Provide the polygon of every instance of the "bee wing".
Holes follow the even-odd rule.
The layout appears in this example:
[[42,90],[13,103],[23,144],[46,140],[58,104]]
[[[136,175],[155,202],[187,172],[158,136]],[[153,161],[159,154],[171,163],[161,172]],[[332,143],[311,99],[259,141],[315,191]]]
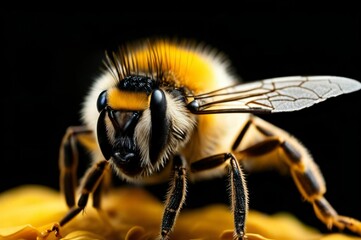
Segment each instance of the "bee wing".
[[189,110],[196,114],[223,113],[269,113],[295,111],[302,109],[323,101],[328,98],[355,91],[361,89],[361,83],[355,80],[347,78],[334,76],[291,76],[289,77],[282,77],[269,79],[231,86],[192,97],[192,101],[188,105]]

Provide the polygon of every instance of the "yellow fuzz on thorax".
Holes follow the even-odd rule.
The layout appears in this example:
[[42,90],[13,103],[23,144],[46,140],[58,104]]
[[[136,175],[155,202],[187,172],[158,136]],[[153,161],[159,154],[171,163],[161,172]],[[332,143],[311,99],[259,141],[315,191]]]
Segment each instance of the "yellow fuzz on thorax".
[[119,90],[118,88],[112,88],[108,90],[108,104],[112,109],[119,110],[128,110],[132,111],[145,110],[149,105],[149,99],[148,95],[144,92],[135,92]]
[[170,42],[164,41],[158,41],[149,46],[147,45],[132,52],[129,56],[129,60],[136,63],[137,71],[150,72],[154,72],[154,70],[161,71],[165,82],[169,81],[176,85],[174,86],[179,87],[185,86],[194,92],[201,92],[206,89],[212,89],[212,80],[214,79],[214,75],[212,67],[207,58],[203,56],[200,51],[184,44],[185,45],[176,45]]

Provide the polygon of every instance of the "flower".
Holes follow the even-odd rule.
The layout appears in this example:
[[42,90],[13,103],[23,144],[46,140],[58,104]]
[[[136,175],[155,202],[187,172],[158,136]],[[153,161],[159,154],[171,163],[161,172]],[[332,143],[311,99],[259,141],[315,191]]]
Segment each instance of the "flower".
[[[70,240],[120,239],[131,240],[141,240],[156,239],[158,235],[164,206],[158,200],[141,188],[129,187],[121,187],[112,190],[103,197],[102,210],[98,211],[91,207],[90,201],[85,210],[60,229],[61,239]],[[6,191],[0,194],[0,239],[56,240],[54,232],[45,237],[44,233],[65,215],[68,209],[62,196],[58,191],[47,187],[35,185],[26,185]],[[176,222],[174,230],[171,235],[171,240],[198,239],[233,239],[233,219],[229,209],[226,205],[216,204],[193,210],[183,209]],[[350,240],[359,238],[337,233],[329,234],[323,234],[315,229],[305,225],[289,214],[283,213],[268,215],[255,211],[250,211],[247,220],[247,235],[249,240],[258,239],[313,239],[332,240],[339,239]]]

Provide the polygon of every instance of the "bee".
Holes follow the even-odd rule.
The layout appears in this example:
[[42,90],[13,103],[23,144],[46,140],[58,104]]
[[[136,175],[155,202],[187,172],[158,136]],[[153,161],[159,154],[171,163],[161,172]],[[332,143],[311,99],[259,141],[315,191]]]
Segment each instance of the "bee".
[[[105,69],[93,84],[84,101],[81,112],[83,125],[68,127],[61,144],[59,162],[61,170],[60,179],[61,187],[70,210],[50,231],[59,232],[60,227],[69,222],[86,207],[89,197],[93,198],[93,206],[100,209],[102,183],[108,170],[116,173],[119,178],[127,182],[149,184],[169,181],[170,186],[164,205],[164,211],[159,234],[161,239],[169,239],[176,221],[186,197],[187,181],[191,181],[223,175],[229,176],[231,209],[234,217],[234,236],[238,239],[246,238],[245,224],[247,219],[249,197],[244,171],[263,169],[268,166],[285,166],[303,198],[313,205],[316,216],[328,227],[346,228],[361,235],[361,221],[338,214],[324,196],[326,189],[322,174],[306,148],[294,137],[285,131],[261,119],[257,114],[297,111],[336,96],[356,91],[361,88],[361,84],[357,80],[336,76],[296,76],[280,77],[245,83],[241,83],[239,78],[232,70],[231,63],[225,55],[204,44],[188,41],[164,39],[146,39],[133,43],[127,44],[116,51],[105,55]],[[76,202],[76,167],[78,163],[78,152],[77,147],[79,143],[88,148],[92,154],[92,164],[83,177],[80,186],[80,196]]]

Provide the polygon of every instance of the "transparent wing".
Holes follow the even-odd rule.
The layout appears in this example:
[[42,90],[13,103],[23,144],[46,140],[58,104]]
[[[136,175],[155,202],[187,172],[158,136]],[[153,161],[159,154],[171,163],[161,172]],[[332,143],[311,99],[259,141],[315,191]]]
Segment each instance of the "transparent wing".
[[257,113],[269,113],[293,111],[302,109],[323,101],[328,98],[355,91],[361,89],[361,83],[355,80],[347,78],[334,76],[292,76],[288,77],[282,77],[269,79],[231,86],[207,93],[195,96],[191,96],[192,101],[188,104],[188,108],[195,114],[222,113],[240,113],[244,112]]

